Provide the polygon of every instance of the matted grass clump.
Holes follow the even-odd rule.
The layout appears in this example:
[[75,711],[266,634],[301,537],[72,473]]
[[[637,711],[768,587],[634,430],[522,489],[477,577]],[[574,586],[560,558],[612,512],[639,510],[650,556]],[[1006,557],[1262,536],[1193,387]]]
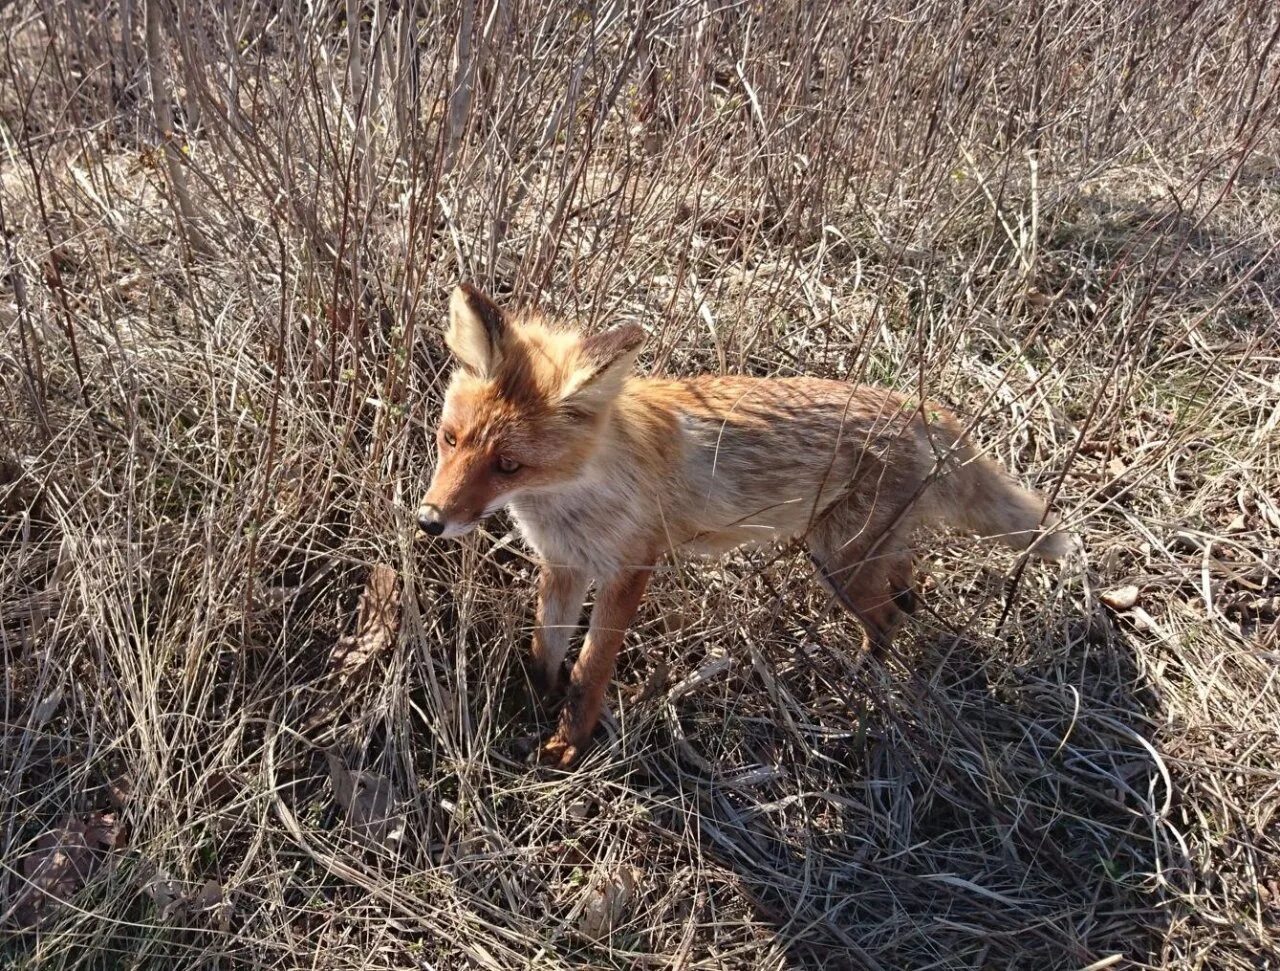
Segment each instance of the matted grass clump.
[[[426,4],[48,0],[0,10],[0,665],[0,942],[7,967],[635,968],[1259,968],[1274,962],[1280,936],[1280,260],[1280,10],[1273,4],[867,3]],[[859,630],[831,604],[796,550],[762,550],[664,569],[628,638],[600,741],[574,773],[536,770],[523,757],[552,715],[530,703],[531,562],[503,518],[462,544],[414,540],[412,512],[433,464],[430,434],[449,365],[440,338],[445,298],[460,278],[595,327],[630,319],[648,331],[642,369],[815,375],[877,382],[940,399],[974,424],[973,436],[1025,481],[1047,492],[1084,543],[1079,559],[1052,569],[963,537],[920,537],[924,608],[882,662],[858,657]]]

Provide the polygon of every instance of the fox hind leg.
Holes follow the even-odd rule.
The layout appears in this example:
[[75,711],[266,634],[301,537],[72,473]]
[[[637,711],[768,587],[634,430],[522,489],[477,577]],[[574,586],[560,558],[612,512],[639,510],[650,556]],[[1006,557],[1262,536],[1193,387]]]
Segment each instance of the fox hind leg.
[[878,655],[891,644],[894,634],[906,615],[915,611],[917,596],[912,578],[913,558],[895,537],[889,536],[872,551],[862,542],[832,543],[821,537],[810,541],[810,551],[819,575],[836,596],[836,600],[854,616],[864,629],[863,649]]
[[914,577],[914,557],[903,548],[899,554],[891,558],[889,568],[887,572],[889,585],[895,602],[900,610],[906,614],[914,614],[919,605],[920,595]]

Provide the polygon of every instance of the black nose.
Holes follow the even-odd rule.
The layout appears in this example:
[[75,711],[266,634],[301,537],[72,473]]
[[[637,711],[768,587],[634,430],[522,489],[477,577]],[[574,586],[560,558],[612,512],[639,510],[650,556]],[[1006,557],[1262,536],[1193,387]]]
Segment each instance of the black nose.
[[444,530],[444,524],[439,517],[438,512],[432,510],[422,512],[418,516],[418,522],[419,526],[424,532],[430,536],[440,536]]

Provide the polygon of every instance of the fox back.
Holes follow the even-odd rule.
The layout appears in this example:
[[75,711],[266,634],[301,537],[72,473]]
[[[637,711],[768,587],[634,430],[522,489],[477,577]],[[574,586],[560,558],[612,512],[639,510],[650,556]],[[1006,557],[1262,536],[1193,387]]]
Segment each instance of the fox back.
[[[447,342],[460,363],[449,383],[437,436],[440,460],[423,506],[424,528],[435,535],[460,535],[503,506],[509,507],[528,542],[548,560],[580,566],[599,576],[628,561],[677,549],[713,554],[741,545],[811,536],[837,508],[859,534],[892,528],[903,535],[918,525],[947,524],[1025,548],[1035,537],[1045,513],[1043,500],[1017,485],[965,441],[953,416],[939,404],[909,400],[889,390],[812,378],[699,377],[681,380],[636,377],[629,373],[644,334],[637,327],[619,327],[590,338],[535,314],[506,318],[473,290],[460,289],[452,302]],[[1051,557],[1063,552],[1063,536],[1043,536],[1036,551]]]

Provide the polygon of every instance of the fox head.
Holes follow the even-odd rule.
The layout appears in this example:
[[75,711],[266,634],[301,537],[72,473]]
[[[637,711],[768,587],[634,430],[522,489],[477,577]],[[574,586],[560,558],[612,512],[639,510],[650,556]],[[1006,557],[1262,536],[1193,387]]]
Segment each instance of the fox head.
[[592,337],[545,322],[536,314],[507,314],[476,288],[464,283],[455,289],[450,300],[446,339],[457,365],[448,384],[436,437],[438,460],[431,483],[416,513],[420,528],[431,536],[460,536],[522,493],[553,489],[577,479],[600,441],[602,428],[631,369],[645,335],[640,326],[622,324]]

